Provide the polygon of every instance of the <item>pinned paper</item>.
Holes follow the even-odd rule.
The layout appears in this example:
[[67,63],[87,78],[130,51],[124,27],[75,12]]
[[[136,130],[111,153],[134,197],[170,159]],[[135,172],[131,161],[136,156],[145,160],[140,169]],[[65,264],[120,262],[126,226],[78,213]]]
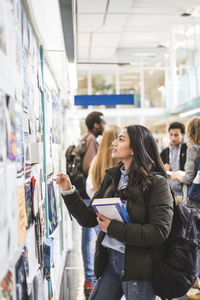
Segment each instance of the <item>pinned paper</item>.
[[17,195],[18,213],[18,245],[22,245],[22,244],[25,239],[26,234],[27,218],[26,214],[25,197],[25,193],[24,186],[25,185],[21,186],[17,189]]

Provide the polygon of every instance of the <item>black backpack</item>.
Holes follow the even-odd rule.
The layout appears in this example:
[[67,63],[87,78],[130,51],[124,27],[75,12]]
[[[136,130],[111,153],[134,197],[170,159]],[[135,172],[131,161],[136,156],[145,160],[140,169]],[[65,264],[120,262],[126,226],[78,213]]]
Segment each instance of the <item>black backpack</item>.
[[88,177],[84,173],[82,169],[82,162],[84,155],[86,151],[86,140],[84,137],[77,146],[73,145],[70,145],[67,149],[65,154],[66,160],[66,172],[69,176],[72,184],[76,187],[79,192],[80,196],[84,199],[89,199],[89,198],[86,192],[86,179]]
[[[154,293],[163,299],[170,299],[180,297],[186,294],[196,280],[200,273],[200,214],[196,209],[188,207],[182,204],[176,205],[174,200],[174,212],[171,230],[170,234],[165,243],[165,252],[162,259],[158,264],[154,266],[154,271],[152,281]],[[147,212],[149,208],[149,202],[147,197],[145,195],[145,201]]]

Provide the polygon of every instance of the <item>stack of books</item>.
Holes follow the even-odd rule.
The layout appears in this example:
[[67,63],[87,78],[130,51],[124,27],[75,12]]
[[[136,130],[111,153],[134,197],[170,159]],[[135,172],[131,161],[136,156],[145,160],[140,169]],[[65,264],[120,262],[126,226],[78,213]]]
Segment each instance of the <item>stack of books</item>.
[[97,199],[94,199],[92,203],[92,206],[95,212],[98,213],[99,213],[112,220],[115,220],[126,223],[132,223],[127,211],[125,207],[120,198],[101,198]]

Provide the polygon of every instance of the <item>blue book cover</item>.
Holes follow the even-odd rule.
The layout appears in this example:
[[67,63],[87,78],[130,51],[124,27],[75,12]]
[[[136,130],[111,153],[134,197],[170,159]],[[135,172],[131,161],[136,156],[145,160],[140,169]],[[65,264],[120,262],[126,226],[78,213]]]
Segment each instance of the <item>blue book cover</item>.
[[126,223],[132,223],[127,211],[125,207],[120,198],[100,198],[98,199],[94,199],[92,203],[92,206],[93,208],[96,213],[98,212],[108,218],[112,220],[115,220]]

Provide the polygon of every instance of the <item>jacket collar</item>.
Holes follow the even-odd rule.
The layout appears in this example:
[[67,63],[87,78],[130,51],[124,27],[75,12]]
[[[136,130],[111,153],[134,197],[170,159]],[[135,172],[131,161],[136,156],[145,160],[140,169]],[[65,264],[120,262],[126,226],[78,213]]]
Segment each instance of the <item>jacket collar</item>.
[[121,170],[120,170],[123,165],[123,164],[121,161],[118,165],[112,168],[110,168],[105,171],[111,178],[115,186],[117,186],[119,182],[121,175]]

